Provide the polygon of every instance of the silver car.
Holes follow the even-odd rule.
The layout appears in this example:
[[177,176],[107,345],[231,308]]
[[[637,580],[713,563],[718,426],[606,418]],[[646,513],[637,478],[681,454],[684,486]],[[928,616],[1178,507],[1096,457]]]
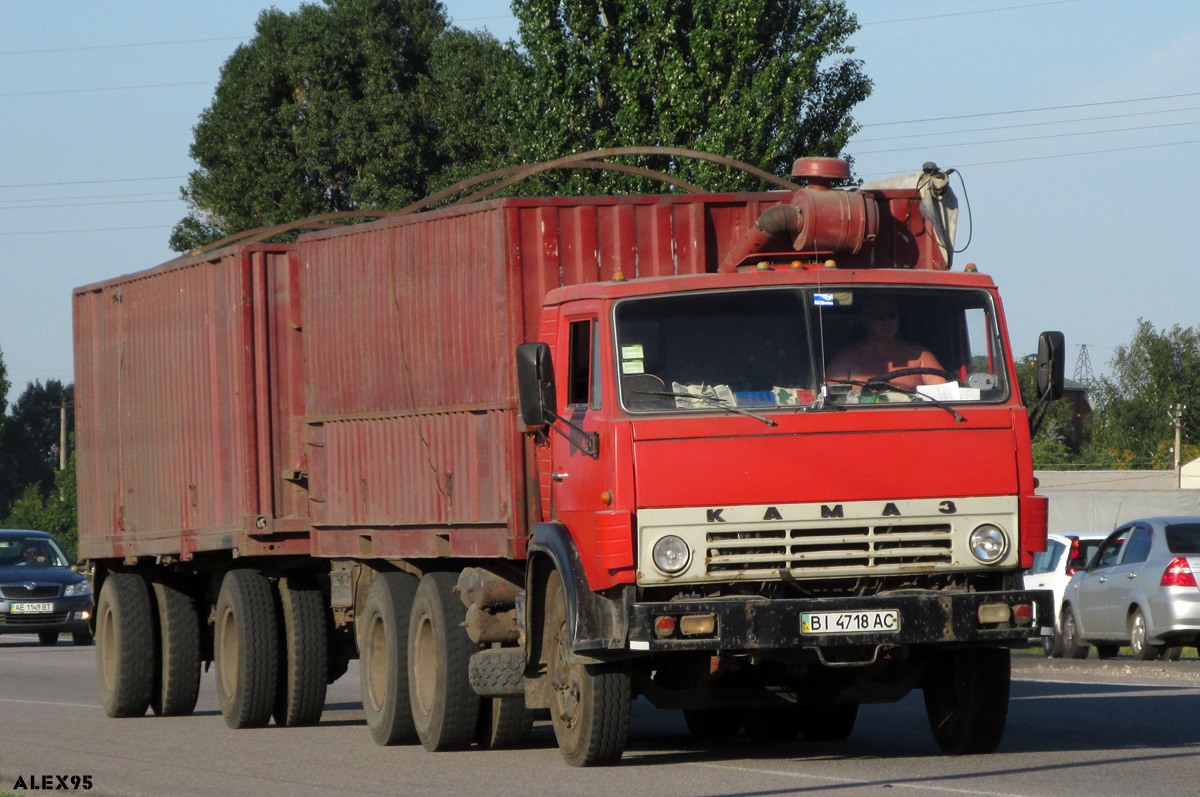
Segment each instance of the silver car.
[[1161,517],[1136,520],[1125,524],[1108,536],[1096,551],[1087,568],[1076,573],[1067,586],[1060,620],[1065,657],[1085,658],[1091,644],[1102,658],[1115,656],[1122,645],[1129,645],[1136,660],[1177,659],[1184,645],[1193,646],[1200,642],[1200,591],[1194,571],[1200,568],[1200,517]]

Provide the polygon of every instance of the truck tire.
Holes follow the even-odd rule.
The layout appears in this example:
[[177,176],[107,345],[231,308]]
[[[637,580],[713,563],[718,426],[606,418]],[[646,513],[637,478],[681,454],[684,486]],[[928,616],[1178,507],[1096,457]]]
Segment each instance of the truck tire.
[[145,582],[140,576],[130,573],[114,573],[104,581],[96,608],[97,638],[96,652],[98,676],[102,703],[108,716],[116,718],[143,716],[149,706],[154,686],[154,632],[149,593]]
[[173,585],[155,581],[151,586],[157,607],[157,645],[155,686],[149,706],[157,716],[185,716],[191,714],[196,705],[200,683],[200,631],[198,614],[193,600],[188,594]]
[[534,721],[533,713],[525,708],[524,696],[484,697],[481,701],[475,737],[477,743],[484,749],[511,749],[524,746],[529,739]]
[[570,642],[566,616],[566,606],[561,579],[557,571],[552,571],[546,584],[543,643],[547,664],[546,673],[551,689],[551,719],[562,757],[571,766],[611,765],[621,759],[627,740],[630,720],[632,697],[631,677],[626,667],[616,664],[586,664],[569,661]]
[[742,712],[742,726],[751,741],[762,744],[794,741],[801,732],[802,711],[798,707],[789,705],[747,709]]
[[39,644],[43,646],[52,646],[56,645],[59,637],[59,632],[55,631],[41,631],[43,632],[38,632]]
[[386,572],[376,574],[367,592],[361,622],[360,679],[363,706],[369,730],[378,745],[412,744],[418,742],[410,704],[408,664],[408,630],[413,601],[417,587],[417,578],[405,572]]
[[479,715],[480,697],[470,686],[469,659],[478,649],[462,626],[465,620],[466,608],[454,591],[458,574],[449,572],[426,573],[420,581],[414,598],[408,631],[408,651],[409,693],[413,719],[421,744],[430,751],[461,749],[469,746],[474,739]]
[[1089,645],[1079,638],[1078,624],[1073,611],[1069,606],[1063,609],[1061,620],[1061,629],[1063,657],[1070,659],[1086,659],[1089,651]]
[[277,590],[280,612],[280,644],[278,689],[272,714],[277,725],[291,727],[314,725],[320,720],[326,695],[328,661],[326,620],[323,594],[316,584],[286,577],[279,579]]
[[999,744],[1006,724],[1011,678],[1010,652],[1006,649],[970,649],[954,651],[937,652],[925,677],[923,689],[927,715],[937,744],[944,753],[951,755],[984,754],[993,752]]
[[214,647],[217,691],[221,710],[227,725],[233,728],[265,727],[269,722],[276,695],[279,651],[278,627],[271,586],[266,577],[256,570],[235,568],[225,575],[218,595]]
[[804,739],[811,741],[844,741],[854,729],[859,707],[857,703],[832,705],[803,707],[800,711],[800,733]]
[[524,696],[524,648],[510,647],[512,648],[489,648],[476,652],[471,656],[469,664],[469,678],[473,689],[483,697],[493,697]]
[[701,740],[711,740],[730,739],[737,736],[742,726],[742,721],[740,713],[737,709],[728,708],[683,709],[684,719],[689,731],[694,738]]

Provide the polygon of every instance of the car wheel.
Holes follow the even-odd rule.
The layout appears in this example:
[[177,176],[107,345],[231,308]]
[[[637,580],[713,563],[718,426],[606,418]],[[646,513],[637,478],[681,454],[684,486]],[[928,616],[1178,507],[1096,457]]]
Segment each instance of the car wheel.
[[44,631],[38,633],[39,641],[40,645],[45,646],[51,646],[56,645],[59,637],[59,632],[55,631]]
[[1077,622],[1072,609],[1068,607],[1063,609],[1061,621],[1063,656],[1072,659],[1087,659],[1089,648],[1086,642],[1079,639]]
[[1140,608],[1136,608],[1129,618],[1129,625],[1130,647],[1134,659],[1141,661],[1151,661],[1157,659],[1160,651],[1148,642],[1148,632],[1144,614]]
[[1054,635],[1047,637],[1042,637],[1042,646],[1044,655],[1048,658],[1059,658],[1063,656],[1063,643],[1062,634],[1056,629]]

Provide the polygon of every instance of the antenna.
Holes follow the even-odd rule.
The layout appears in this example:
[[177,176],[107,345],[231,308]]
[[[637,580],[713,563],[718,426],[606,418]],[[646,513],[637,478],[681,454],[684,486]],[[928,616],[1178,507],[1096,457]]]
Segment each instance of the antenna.
[[1088,344],[1080,344],[1080,350],[1073,376],[1073,380],[1083,385],[1089,390],[1093,388],[1096,381],[1093,371],[1088,350]]

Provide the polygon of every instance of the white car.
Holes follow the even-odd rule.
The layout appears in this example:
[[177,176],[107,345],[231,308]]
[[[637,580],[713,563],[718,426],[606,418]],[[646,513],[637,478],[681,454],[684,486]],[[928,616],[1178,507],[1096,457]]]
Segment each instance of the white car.
[[1103,532],[1083,532],[1076,534],[1048,534],[1046,551],[1035,555],[1032,568],[1024,575],[1024,588],[1029,589],[1048,589],[1052,591],[1055,620],[1054,636],[1043,638],[1043,649],[1047,656],[1060,657],[1064,654],[1061,630],[1061,611],[1066,587],[1077,570],[1085,569],[1095,552],[1108,534]]

